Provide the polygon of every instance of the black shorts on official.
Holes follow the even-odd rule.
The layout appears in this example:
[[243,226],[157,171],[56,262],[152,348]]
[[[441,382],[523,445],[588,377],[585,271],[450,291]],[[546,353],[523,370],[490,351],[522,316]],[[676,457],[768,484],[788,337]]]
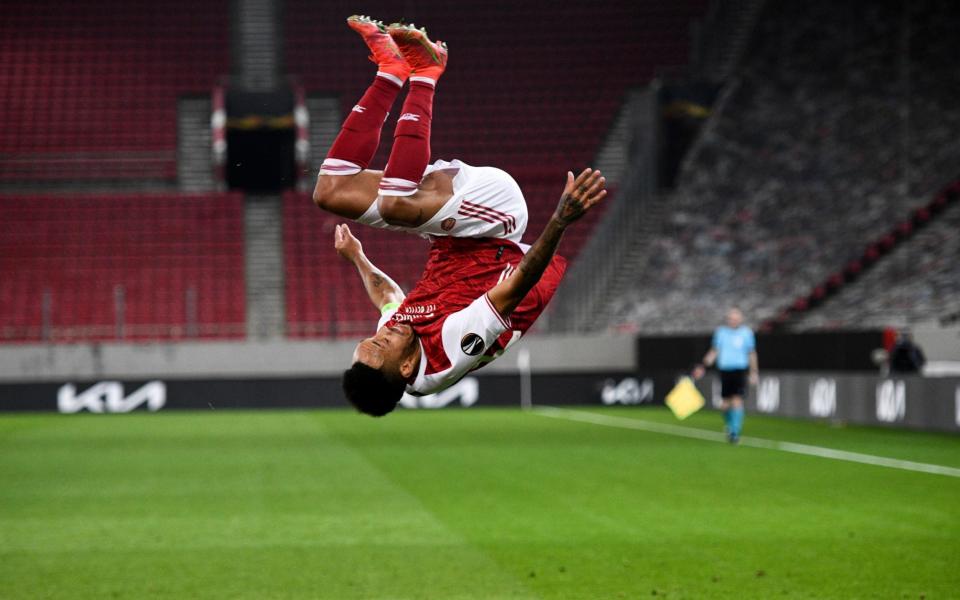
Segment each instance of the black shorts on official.
[[745,397],[746,388],[747,372],[744,368],[737,370],[723,370],[719,371],[721,380],[721,397],[725,399],[729,398],[733,396]]

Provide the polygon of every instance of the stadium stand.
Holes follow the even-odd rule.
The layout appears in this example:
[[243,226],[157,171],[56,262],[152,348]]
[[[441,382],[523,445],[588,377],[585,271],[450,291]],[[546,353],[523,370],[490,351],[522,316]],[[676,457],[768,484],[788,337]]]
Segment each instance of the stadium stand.
[[0,196],[0,268],[3,284],[0,288],[0,341],[56,341],[128,339],[167,339],[243,337],[245,329],[245,309],[242,196],[237,194],[194,195],[178,194],[117,195],[57,196],[24,195]]
[[[960,184],[955,184],[951,190],[935,199],[930,206],[919,209],[912,220],[903,221],[894,232],[889,233],[871,247],[878,256],[874,265],[865,271],[853,284],[840,287],[834,295],[827,296],[817,309],[804,312],[795,319],[795,326],[800,329],[853,328],[901,326],[940,318],[960,309]],[[924,216],[932,220],[914,233],[917,221]],[[903,241],[894,243],[896,232]]]
[[[661,233],[643,242],[651,245],[650,258],[617,303],[608,325],[651,332],[704,331],[715,325],[725,305],[739,304],[756,322],[772,317],[845,265],[956,177],[960,160],[960,113],[954,101],[960,92],[957,46],[953,40],[960,18],[949,2],[852,4],[794,1],[769,5],[761,17],[750,51],[685,167]],[[930,305],[922,299],[933,288],[902,281],[895,267],[871,273],[879,286],[898,290],[889,306],[911,304],[918,308],[903,315],[913,320]],[[904,250],[908,257],[920,252],[924,242],[919,237]],[[860,316],[877,321],[881,313],[866,303]],[[811,318],[799,324],[806,327],[828,324],[832,317]],[[860,317],[849,311],[842,320],[857,323]],[[853,295],[868,297],[869,284]]]
[[[692,17],[703,12],[706,2],[694,0],[676,3],[622,1],[605,3],[602,27],[584,27],[584,23],[596,23],[597,16],[590,4],[562,4],[544,12],[542,5],[499,1],[479,3],[424,2],[405,6],[400,14],[395,2],[364,3],[363,10],[386,20],[400,19],[427,25],[432,37],[451,41],[450,67],[438,86],[432,131],[434,158],[459,158],[471,164],[499,166],[512,174],[523,189],[531,213],[526,243],[542,228],[555,206],[565,171],[590,164],[628,89],[646,83],[654,76],[656,67],[685,64],[689,43],[688,28]],[[345,6],[341,17],[330,19],[331,6],[302,0],[287,1],[287,64],[291,72],[296,72],[310,93],[337,93],[345,115],[373,77],[374,70],[359,39],[342,22],[353,9]],[[353,309],[341,306],[356,299],[358,288],[349,287],[334,303],[338,308],[306,307],[318,297],[316,285],[326,285],[321,272],[338,279],[340,271],[319,265],[334,255],[328,248],[332,229],[326,235],[305,231],[305,237],[286,240],[288,324],[290,332],[329,333],[329,315],[341,310],[349,322],[354,318]],[[419,239],[392,235],[390,250],[402,279],[422,268],[425,251]],[[603,211],[594,211],[583,226],[571,231],[560,253],[574,258]],[[306,226],[288,219],[307,219],[308,196],[286,196],[285,223],[299,229]],[[393,123],[388,120],[374,168],[383,168],[390,147]],[[606,56],[617,55],[623,60],[598,62],[591,48],[603,45]],[[369,321],[370,310],[362,307],[364,318]]]
[[40,0],[28,2],[5,3],[0,14],[0,181],[128,180],[133,179],[170,180],[176,177],[177,97],[189,93],[208,93],[218,77],[228,73],[228,2],[224,0],[197,3],[186,0],[78,0]]

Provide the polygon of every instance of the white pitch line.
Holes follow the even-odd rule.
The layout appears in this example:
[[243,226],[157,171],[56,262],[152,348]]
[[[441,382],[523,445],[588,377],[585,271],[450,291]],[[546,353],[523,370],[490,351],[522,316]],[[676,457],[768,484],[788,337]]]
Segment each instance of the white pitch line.
[[[811,445],[742,436],[740,440],[741,445],[831,459],[918,472],[928,473],[960,478],[960,468],[890,458]],[[726,436],[721,433],[686,427],[583,411],[546,406],[534,406],[532,411],[542,416],[618,428],[637,430],[702,440],[727,443]]]

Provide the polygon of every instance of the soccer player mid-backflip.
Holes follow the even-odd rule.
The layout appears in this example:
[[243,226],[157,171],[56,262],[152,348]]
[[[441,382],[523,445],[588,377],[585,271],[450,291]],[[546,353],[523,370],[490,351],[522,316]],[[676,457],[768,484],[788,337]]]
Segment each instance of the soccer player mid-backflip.
[[[370,226],[413,232],[430,237],[432,244],[426,269],[409,296],[370,262],[346,224],[337,226],[334,245],[339,254],[357,267],[370,298],[382,314],[375,335],[357,344],[352,365],[343,375],[343,388],[348,399],[359,411],[379,417],[393,410],[405,392],[420,396],[438,392],[500,355],[532,325],[552,297],[564,273],[566,262],[555,253],[564,231],[606,195],[601,173],[587,168],[576,177],[570,171],[557,209],[533,246],[519,244],[527,223],[527,206],[518,185],[506,172],[490,167],[474,167],[458,161],[429,163],[432,104],[435,87],[447,64],[447,45],[429,40],[425,32],[410,25],[384,25],[367,17],[353,16],[346,21],[366,42],[379,69],[373,83],[353,108],[322,164],[313,198],[320,208]],[[394,142],[385,172],[365,169],[374,156],[387,113],[407,79],[411,84],[396,125]]]

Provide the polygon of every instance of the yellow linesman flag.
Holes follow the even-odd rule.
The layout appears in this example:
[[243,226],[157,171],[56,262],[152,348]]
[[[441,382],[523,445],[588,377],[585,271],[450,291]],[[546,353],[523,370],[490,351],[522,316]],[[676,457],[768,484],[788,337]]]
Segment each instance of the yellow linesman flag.
[[668,394],[665,401],[667,405],[678,419],[682,420],[701,409],[704,405],[705,401],[702,395],[696,387],[690,377],[685,376],[680,378],[678,382]]

